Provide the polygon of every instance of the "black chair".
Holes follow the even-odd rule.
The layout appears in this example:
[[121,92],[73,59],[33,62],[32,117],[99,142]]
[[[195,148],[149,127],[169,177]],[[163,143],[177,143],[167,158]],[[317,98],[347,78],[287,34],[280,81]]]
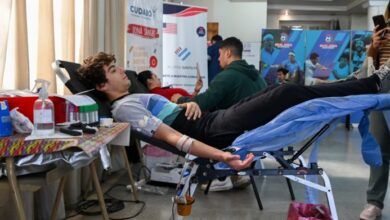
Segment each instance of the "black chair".
[[[58,60],[52,65],[55,72],[73,94],[82,93],[89,96],[94,99],[99,106],[99,116],[107,117],[111,116],[109,101],[102,97],[95,91],[84,92],[88,89],[81,83],[79,73],[78,75],[77,70],[80,66],[80,64]],[[194,162],[199,165],[196,174],[197,180],[193,180],[195,183],[200,182],[209,181],[208,185],[204,193],[207,194],[212,180],[215,179],[239,174],[234,170],[226,170],[218,171],[213,169],[213,164],[217,162],[202,158],[197,158]],[[131,133],[132,136],[130,146],[136,146],[140,159],[142,156],[140,145],[140,140],[151,144],[170,152],[184,157],[186,154],[180,151],[174,146],[162,141],[147,136],[132,128]],[[273,169],[268,172],[258,171],[253,167],[246,171],[248,176],[250,176],[252,187],[260,210],[264,210],[262,204],[253,176],[258,175],[279,175],[292,174],[298,172],[295,170],[285,171],[283,172],[278,169]],[[126,74],[131,81],[131,86],[129,89],[129,93],[147,93],[147,88],[138,81],[136,73],[135,71],[126,70]],[[284,157],[293,155],[293,150],[287,150],[285,151],[281,151],[277,156],[282,162],[279,163],[284,163]],[[295,196],[289,179],[286,178],[291,199],[295,201]],[[70,77],[63,76],[64,74],[60,68],[66,69]],[[315,168],[315,172],[320,173],[320,169]],[[129,150],[133,148],[125,148]],[[264,152],[259,152],[257,153],[261,154]]]

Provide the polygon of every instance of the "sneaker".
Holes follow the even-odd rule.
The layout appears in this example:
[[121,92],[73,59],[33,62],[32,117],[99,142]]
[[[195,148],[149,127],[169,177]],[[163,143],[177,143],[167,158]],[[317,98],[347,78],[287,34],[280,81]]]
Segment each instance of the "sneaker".
[[233,188],[237,188],[241,189],[245,188],[251,184],[250,177],[248,176],[232,176],[232,178]]
[[379,78],[381,83],[379,91],[381,93],[388,93],[386,92],[390,91],[390,68],[386,65],[382,65],[378,70],[374,71],[374,75],[375,73]]
[[360,215],[360,219],[363,220],[374,220],[378,217],[381,216],[382,209],[374,205],[370,204],[366,204],[363,210]]
[[[364,62],[361,68],[357,70],[351,74],[346,78],[347,80],[354,79],[360,79],[368,77],[372,75],[375,70],[375,66],[373,64],[373,58],[371,57],[367,57],[367,58]],[[390,61],[389,64],[390,66]]]
[[[229,190],[233,188],[233,184],[231,179],[230,177],[226,177],[225,180],[221,181],[217,179],[213,180],[209,189],[209,192],[221,191],[225,191]],[[204,184],[201,186],[202,190],[205,190],[207,186],[207,184]]]

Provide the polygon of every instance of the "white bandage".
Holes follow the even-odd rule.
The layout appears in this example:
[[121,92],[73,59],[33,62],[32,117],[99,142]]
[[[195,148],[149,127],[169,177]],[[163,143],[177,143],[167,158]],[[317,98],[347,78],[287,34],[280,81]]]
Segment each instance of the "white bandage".
[[181,150],[184,143],[188,138],[188,136],[184,135],[183,134],[176,144],[176,148],[180,150]]
[[194,140],[191,138],[185,135],[183,135],[178,141],[176,144],[177,149],[186,153],[189,153],[191,147]]
[[192,146],[194,139],[193,139],[189,137],[188,137],[184,143],[182,147],[182,151],[186,153],[190,153],[190,150]]

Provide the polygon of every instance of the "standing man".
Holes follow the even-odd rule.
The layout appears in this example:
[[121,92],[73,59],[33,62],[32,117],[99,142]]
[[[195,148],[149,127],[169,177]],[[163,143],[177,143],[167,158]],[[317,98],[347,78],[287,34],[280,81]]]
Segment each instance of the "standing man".
[[208,84],[210,84],[212,80],[218,73],[222,70],[219,64],[218,57],[219,59],[219,51],[220,45],[223,39],[222,38],[220,35],[214,35],[211,39],[211,45],[207,48],[208,60]]
[[220,46],[219,53],[220,53],[219,60],[220,66],[224,69],[214,79],[205,92],[191,98],[182,96],[177,94],[172,99],[177,99],[177,103],[183,103],[192,101],[197,103],[203,111],[212,111],[218,109],[224,109],[228,108],[244,98],[264,89],[267,86],[265,82],[253,65],[249,65],[246,61],[242,59],[243,44],[240,40],[234,37],[230,37],[222,41]]

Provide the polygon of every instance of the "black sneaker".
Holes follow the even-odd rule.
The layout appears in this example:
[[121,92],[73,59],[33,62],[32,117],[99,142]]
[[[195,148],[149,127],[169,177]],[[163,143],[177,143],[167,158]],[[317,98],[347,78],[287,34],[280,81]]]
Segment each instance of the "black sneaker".
[[378,70],[374,71],[374,75],[375,73],[379,78],[381,83],[379,91],[381,93],[386,93],[390,91],[390,68],[386,65],[382,65]]

